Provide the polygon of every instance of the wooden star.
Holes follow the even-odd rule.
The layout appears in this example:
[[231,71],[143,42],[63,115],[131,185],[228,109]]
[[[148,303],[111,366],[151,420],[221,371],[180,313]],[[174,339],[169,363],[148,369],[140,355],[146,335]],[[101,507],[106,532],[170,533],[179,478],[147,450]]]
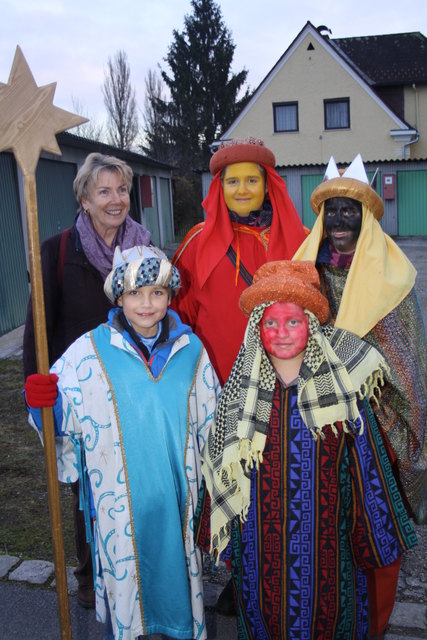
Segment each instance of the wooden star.
[[56,83],[38,87],[19,46],[16,49],[8,84],[0,83],[0,152],[11,148],[24,175],[28,175],[35,172],[41,150],[60,155],[62,154],[55,138],[55,134],[84,123],[87,119],[54,106],[53,99],[56,88]]

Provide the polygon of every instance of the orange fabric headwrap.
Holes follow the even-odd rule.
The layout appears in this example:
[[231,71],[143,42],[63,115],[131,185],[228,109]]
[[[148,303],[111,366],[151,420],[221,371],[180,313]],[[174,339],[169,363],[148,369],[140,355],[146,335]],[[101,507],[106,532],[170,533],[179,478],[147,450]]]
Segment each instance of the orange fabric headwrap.
[[[197,261],[197,275],[201,288],[217,264],[226,253],[233,239],[234,234],[227,207],[224,198],[219,171],[214,177],[210,186],[209,192],[202,205],[206,212],[206,220],[199,241]],[[306,237],[304,228],[296,210],[288,194],[284,180],[279,176],[275,169],[267,165],[262,165],[266,172],[268,193],[273,209],[273,214],[267,254],[267,260],[290,259]],[[242,259],[244,264],[244,255]]]
[[240,297],[239,305],[243,313],[248,317],[257,305],[267,302],[291,302],[312,312],[317,317],[321,324],[325,323],[329,315],[329,307],[327,299],[320,291],[319,275],[314,264],[309,261],[295,262],[282,260],[267,263],[260,267],[254,275],[253,284],[243,291]]

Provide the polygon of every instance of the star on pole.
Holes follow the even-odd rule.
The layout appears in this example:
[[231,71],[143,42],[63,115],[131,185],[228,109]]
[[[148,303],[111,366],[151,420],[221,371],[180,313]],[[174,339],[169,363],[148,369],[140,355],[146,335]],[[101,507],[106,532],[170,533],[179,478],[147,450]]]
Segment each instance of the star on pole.
[[[35,172],[41,150],[58,155],[62,155],[54,134],[84,123],[87,119],[55,107],[52,102],[57,83],[38,87],[19,46],[16,50],[8,84],[0,83],[0,152],[11,148],[24,176],[24,188],[27,224],[28,251],[30,271],[35,342],[38,368],[41,373],[48,374],[49,368],[39,237]],[[53,414],[50,407],[42,407],[42,418],[49,507],[50,514],[56,578],[61,640],[71,640],[71,626],[67,587],[59,491],[58,486]]]
[[53,105],[53,99],[56,88],[56,82],[39,87],[36,83],[29,67],[19,46],[17,46],[10,74],[8,84],[0,83],[0,152],[11,148],[24,175],[35,173],[41,149],[57,155],[62,155],[56,140],[55,134],[84,123],[87,119],[59,108]]

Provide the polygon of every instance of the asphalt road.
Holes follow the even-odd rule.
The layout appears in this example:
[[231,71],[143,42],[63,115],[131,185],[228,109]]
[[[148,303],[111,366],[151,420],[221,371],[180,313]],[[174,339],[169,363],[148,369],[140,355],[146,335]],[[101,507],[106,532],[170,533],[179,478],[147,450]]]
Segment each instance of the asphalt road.
[[[61,637],[60,631],[56,592],[50,589],[32,587],[25,585],[0,581],[0,640],[56,640]],[[104,625],[97,622],[94,611],[83,609],[77,602],[76,596],[69,596],[69,603],[72,633],[72,640],[104,640]],[[206,612],[206,621],[209,639],[230,640],[237,638],[236,625],[236,618],[215,615],[212,609],[208,608]],[[154,639],[161,636],[150,636]]]

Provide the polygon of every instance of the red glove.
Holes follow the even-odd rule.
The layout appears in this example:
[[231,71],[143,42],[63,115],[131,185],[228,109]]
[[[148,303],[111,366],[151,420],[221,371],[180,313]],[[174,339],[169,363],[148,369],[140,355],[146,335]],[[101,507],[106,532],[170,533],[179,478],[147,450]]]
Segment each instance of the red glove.
[[45,375],[36,373],[28,376],[24,386],[26,401],[29,406],[33,408],[49,407],[54,405],[58,394],[57,386],[58,376],[54,374]]

